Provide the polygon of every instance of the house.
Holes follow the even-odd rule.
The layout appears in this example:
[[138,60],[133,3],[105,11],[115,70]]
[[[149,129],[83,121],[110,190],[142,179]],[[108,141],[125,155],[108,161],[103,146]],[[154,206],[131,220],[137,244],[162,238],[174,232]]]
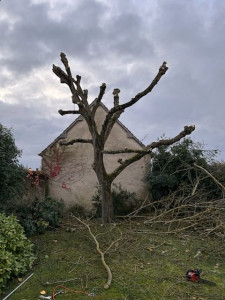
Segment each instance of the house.
[[[42,171],[48,174],[49,179],[48,186],[48,195],[53,198],[58,199],[63,199],[67,205],[72,205],[77,204],[82,206],[87,210],[92,209],[92,196],[97,192],[98,182],[95,173],[92,168],[93,158],[93,148],[92,144],[78,143],[68,146],[60,146],[59,143],[63,139],[70,140],[75,138],[90,139],[91,137],[86,123],[81,114],[72,124],[45,149],[39,154],[42,158]],[[140,160],[130,165],[112,182],[131,192],[135,192],[138,196],[142,196],[146,193],[143,178],[145,174],[147,165],[149,161],[149,157],[145,157]],[[144,144],[139,140],[118,120],[114,126],[105,145],[105,150],[118,150],[126,148],[135,149],[143,149]],[[119,164],[118,160],[130,157],[132,154],[104,154],[104,161],[107,172],[112,172]],[[108,110],[106,106],[101,103],[96,112],[95,119],[98,129],[101,128]]]

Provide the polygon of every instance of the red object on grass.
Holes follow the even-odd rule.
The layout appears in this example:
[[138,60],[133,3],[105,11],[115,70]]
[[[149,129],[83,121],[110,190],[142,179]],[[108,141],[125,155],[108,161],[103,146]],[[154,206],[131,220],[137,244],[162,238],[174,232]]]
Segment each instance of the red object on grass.
[[195,282],[199,282],[200,278],[200,276],[201,270],[188,270],[186,274],[188,280]]

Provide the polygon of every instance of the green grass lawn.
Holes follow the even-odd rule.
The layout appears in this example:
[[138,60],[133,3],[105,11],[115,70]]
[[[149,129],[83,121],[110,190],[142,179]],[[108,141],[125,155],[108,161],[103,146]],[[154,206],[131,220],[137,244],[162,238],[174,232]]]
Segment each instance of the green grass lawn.
[[[159,230],[153,230],[140,222],[120,222],[115,225],[102,225],[97,221],[90,223],[91,229],[99,241],[101,250],[105,251],[115,239],[121,238],[106,252],[105,259],[111,269],[113,276],[111,287],[107,290],[103,289],[107,279],[107,273],[102,264],[94,242],[87,229],[75,220],[66,220],[67,224],[56,230],[32,237],[38,259],[33,268],[34,275],[8,299],[15,300],[39,300],[40,290],[45,290],[49,296],[57,285],[63,285],[76,291],[83,291],[96,294],[92,299],[84,294],[65,293],[56,297],[57,300],[64,299],[128,300],[161,299],[207,299],[220,300],[225,299],[225,247],[222,239],[186,232],[172,235],[164,234]],[[193,268],[203,269],[201,277],[215,282],[217,286],[212,286],[201,283],[188,282],[185,277],[186,270]],[[3,297],[16,287],[19,283],[15,279],[9,285]],[[197,252],[201,251],[200,255],[196,257]]]

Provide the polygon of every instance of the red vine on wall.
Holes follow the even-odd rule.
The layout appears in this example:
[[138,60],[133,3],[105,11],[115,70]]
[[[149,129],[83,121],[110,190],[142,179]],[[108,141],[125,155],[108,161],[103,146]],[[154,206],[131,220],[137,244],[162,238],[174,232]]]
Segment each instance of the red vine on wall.
[[61,162],[65,149],[65,147],[57,147],[57,145],[51,148],[50,149],[50,153],[47,155],[43,155],[42,159],[43,159],[45,170],[47,169],[47,172],[50,178],[53,178],[60,174],[61,166]]

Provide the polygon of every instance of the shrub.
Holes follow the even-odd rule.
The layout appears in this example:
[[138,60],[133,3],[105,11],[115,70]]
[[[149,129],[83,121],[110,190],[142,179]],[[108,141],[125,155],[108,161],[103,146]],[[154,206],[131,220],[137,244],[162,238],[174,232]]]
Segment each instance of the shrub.
[[9,211],[17,216],[21,224],[24,228],[26,234],[29,236],[35,233],[44,233],[45,231],[59,226],[61,216],[64,208],[64,204],[62,200],[58,201],[47,197],[44,201],[40,201],[36,199],[29,205],[21,204],[12,209],[13,210]]
[[[124,189],[120,186],[114,185],[115,188],[112,191],[112,198],[114,209],[114,211],[115,215],[119,215],[121,216],[126,215],[130,213],[136,209],[140,200],[138,199],[136,194],[128,191]],[[95,216],[97,217],[101,217],[101,205],[99,189],[95,195],[94,195],[92,199],[95,210]]]
[[30,268],[35,259],[32,250],[32,245],[25,235],[22,227],[19,223],[15,216],[8,216],[8,217],[4,214],[0,214],[0,294],[5,286],[6,282],[13,276],[18,276],[26,272]]
[[207,191],[210,199],[221,197],[221,192],[213,182],[200,170],[195,167],[194,163],[207,169],[210,167],[217,153],[217,150],[207,150],[203,149],[203,145],[199,143],[194,143],[189,137],[181,141],[176,143],[171,146],[165,146],[159,147],[153,154],[152,152],[151,166],[144,179],[147,184],[150,193],[152,197],[153,201],[157,201],[170,194],[180,190],[181,196],[187,196],[191,194],[196,183],[199,190]]
[[80,218],[88,216],[88,214],[82,206],[78,204],[73,204],[75,205],[70,206],[68,210],[68,212],[77,217],[81,217]]
[[3,212],[4,206],[7,202],[22,196],[24,191],[25,186],[24,184],[25,182],[26,172],[23,166],[19,164],[19,158],[22,153],[17,147],[14,139],[12,129],[9,129],[1,124],[0,125],[0,179],[1,177],[0,184],[0,191],[1,189],[0,198],[0,210]]

